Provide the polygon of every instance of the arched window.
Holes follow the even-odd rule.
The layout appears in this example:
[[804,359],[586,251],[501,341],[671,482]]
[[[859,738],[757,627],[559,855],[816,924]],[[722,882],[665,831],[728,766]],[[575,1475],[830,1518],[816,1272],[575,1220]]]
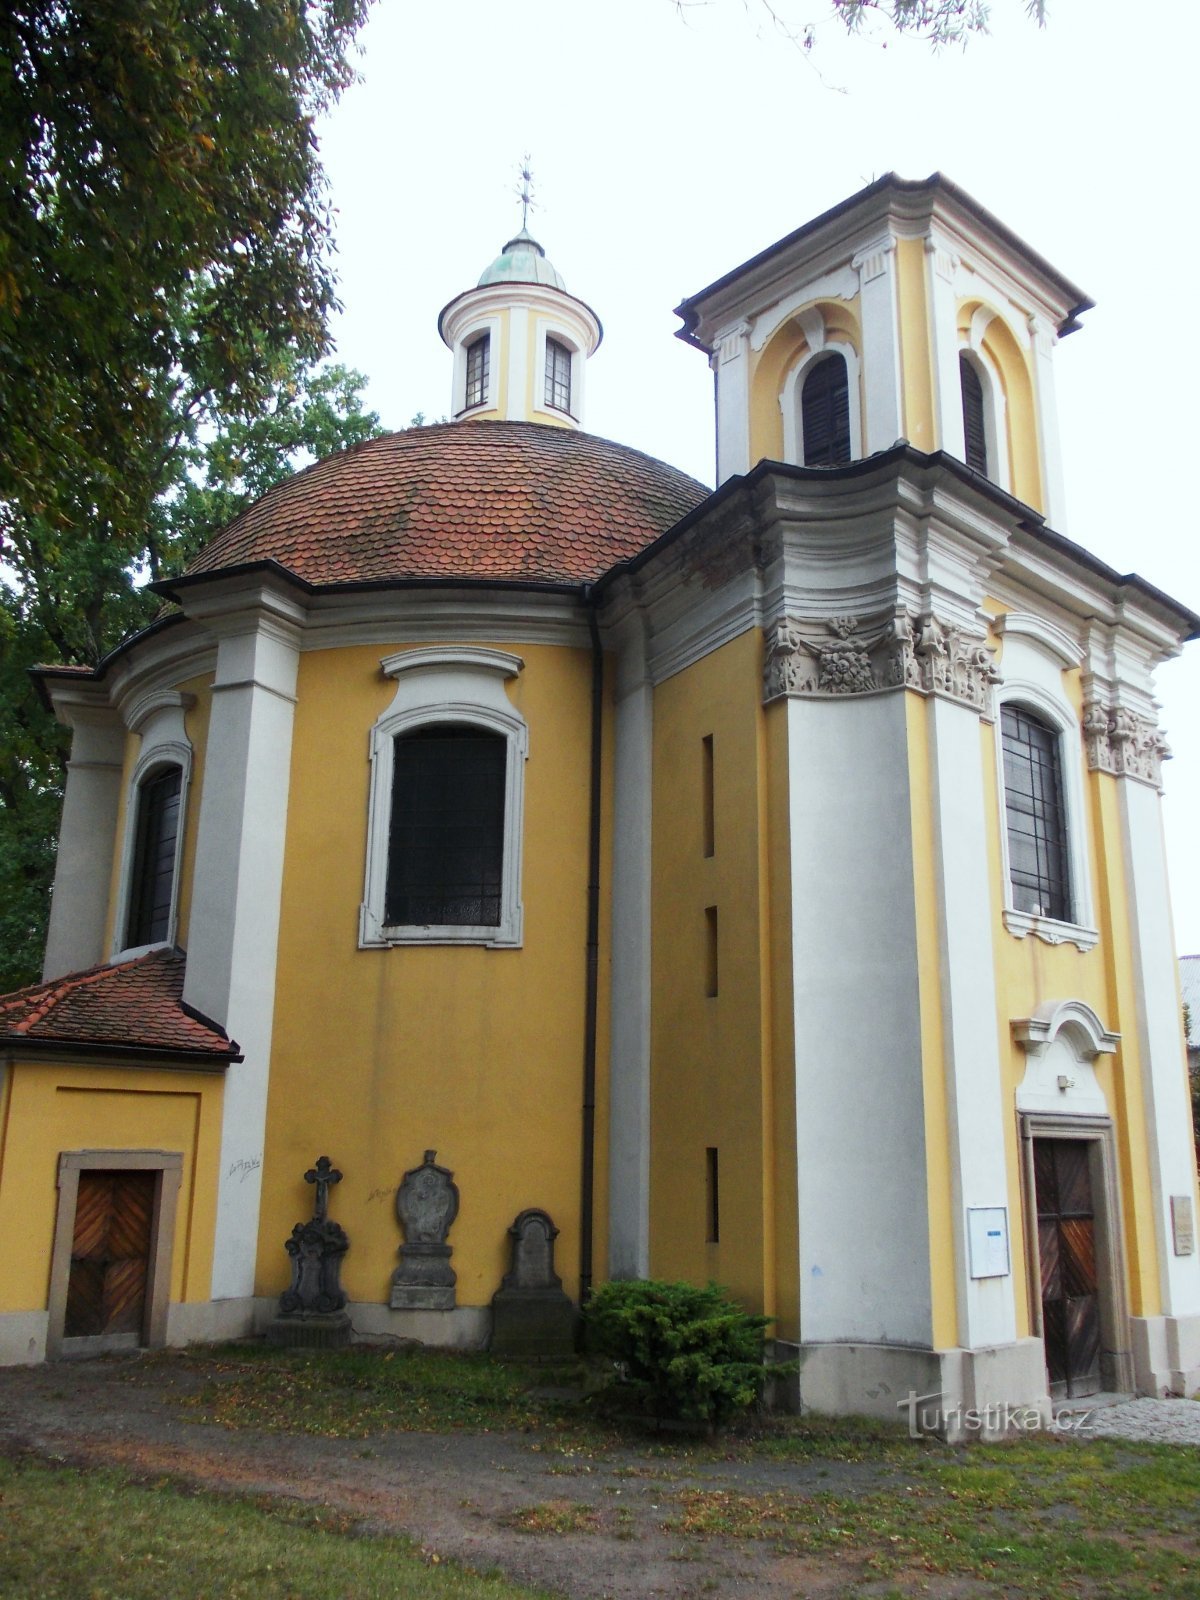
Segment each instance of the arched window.
[[560,342],[548,337],[546,341],[545,386],[545,403],[554,409],[571,413],[571,399],[572,355],[570,350]]
[[840,353],[832,352],[813,362],[804,379],[801,396],[801,413],[804,464],[809,466],[842,464],[851,460],[849,385],[846,361]]
[[124,948],[132,948],[164,941],[169,937],[173,905],[183,770],[176,765],[158,769],[139,784],[137,791],[137,813]]
[[989,475],[985,400],[982,380],[972,361],[964,354],[960,354],[959,365],[965,445],[965,459],[968,466],[985,476]]
[[501,923],[506,780],[508,742],[503,734],[472,725],[438,723],[395,736],[385,911],[388,925],[496,928]]
[[487,401],[490,358],[490,334],[485,333],[468,345],[466,352],[466,378],[464,408],[481,405]]
[[1006,704],[1001,707],[1001,733],[1009,871],[1012,905],[1016,911],[1066,922],[1072,920],[1072,902],[1060,752],[1059,731],[1022,705]]

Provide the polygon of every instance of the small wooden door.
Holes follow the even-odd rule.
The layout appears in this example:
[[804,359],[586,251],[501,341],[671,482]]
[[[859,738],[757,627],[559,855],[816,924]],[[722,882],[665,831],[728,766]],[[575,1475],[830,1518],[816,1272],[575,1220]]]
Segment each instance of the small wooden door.
[[67,1293],[64,1334],[68,1338],[132,1333],[141,1338],[144,1326],[150,1249],[158,1173],[152,1170],[93,1170],[80,1171]]
[[1040,1139],[1034,1140],[1034,1167],[1037,1205],[1043,1333],[1051,1397],[1089,1396],[1100,1390],[1100,1324],[1096,1254],[1096,1229],[1089,1165],[1090,1143],[1084,1140]]

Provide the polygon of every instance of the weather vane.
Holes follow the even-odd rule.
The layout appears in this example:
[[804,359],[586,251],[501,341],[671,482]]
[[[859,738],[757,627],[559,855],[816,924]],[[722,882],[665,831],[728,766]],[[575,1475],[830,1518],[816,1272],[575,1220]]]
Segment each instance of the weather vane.
[[522,230],[527,228],[529,210],[535,208],[530,155],[526,154],[522,159],[519,174],[521,182],[516,192],[522,206]]

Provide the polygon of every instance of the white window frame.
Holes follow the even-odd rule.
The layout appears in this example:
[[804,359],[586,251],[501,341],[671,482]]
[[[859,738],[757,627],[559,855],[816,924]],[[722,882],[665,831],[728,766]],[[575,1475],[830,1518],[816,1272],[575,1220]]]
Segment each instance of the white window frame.
[[[495,407],[496,400],[500,351],[500,319],[496,317],[483,317],[466,327],[460,335],[454,351],[453,393],[455,398],[455,419]],[[485,334],[489,337],[489,365],[487,385],[483,400],[471,406],[466,405],[467,348]]]
[[[504,684],[523,670],[523,659],[507,652],[480,647],[434,646],[407,650],[382,658],[381,671],[396,682],[396,695],[372,727],[369,739],[370,778],[364,890],[359,919],[359,948],[428,944],[481,945],[497,948],[521,946],[523,931],[523,905],[521,901],[524,773],[528,752],[528,725],[509,700]],[[488,926],[387,924],[386,911],[389,829],[396,737],[438,724],[472,725],[502,736],[507,741],[500,922]]]
[[[1031,615],[1012,612],[995,619],[995,627],[1005,640],[1001,666],[1005,677],[997,691],[994,727],[1005,926],[1017,939],[1032,936],[1051,944],[1072,943],[1083,952],[1094,948],[1100,936],[1094,922],[1084,782],[1082,729],[1062,686],[1062,670],[1079,665],[1083,652],[1055,625]],[[1017,910],[1014,906],[1008,838],[1007,796],[1005,790],[1001,708],[1006,704],[1025,707],[1057,733],[1058,768],[1065,826],[1071,906],[1071,918],[1055,919]]]
[[779,399],[783,423],[785,462],[804,466],[804,450],[802,411],[802,390],[807,371],[816,361],[830,354],[839,354],[845,359],[847,374],[851,460],[861,459],[863,455],[860,383],[861,368],[858,353],[851,344],[836,339],[826,340],[823,320],[817,310],[818,323],[810,314],[800,321],[810,349],[787,374]]
[[[586,357],[577,340],[561,323],[539,316],[536,322],[536,340],[533,395],[533,410],[551,418],[567,417],[578,424],[582,415],[582,386]],[[548,404],[545,395],[546,343],[548,339],[554,340],[569,352],[571,360],[571,410],[565,411]]]
[[[153,949],[173,946],[177,939],[181,871],[187,815],[187,803],[193,768],[193,749],[185,729],[185,713],[195,702],[194,696],[163,690],[137,703],[125,720],[130,731],[141,736],[141,749],[131,771],[126,792],[119,887],[111,945],[111,959],[129,959]],[[171,904],[166,938],[151,944],[129,947],[124,944],[129,914],[142,784],[158,772],[175,765],[181,772],[178,822],[172,880]]]

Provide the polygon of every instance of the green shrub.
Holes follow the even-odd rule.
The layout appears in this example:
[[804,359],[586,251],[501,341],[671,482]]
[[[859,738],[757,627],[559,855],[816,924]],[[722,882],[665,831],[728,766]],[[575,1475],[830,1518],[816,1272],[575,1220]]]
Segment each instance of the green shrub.
[[763,1361],[764,1331],[771,1319],[746,1313],[715,1283],[700,1288],[687,1283],[649,1281],[614,1281],[597,1289],[586,1306],[585,1317],[590,1349],[618,1364],[621,1388],[656,1418],[688,1420],[719,1426],[759,1399],[765,1376]]

